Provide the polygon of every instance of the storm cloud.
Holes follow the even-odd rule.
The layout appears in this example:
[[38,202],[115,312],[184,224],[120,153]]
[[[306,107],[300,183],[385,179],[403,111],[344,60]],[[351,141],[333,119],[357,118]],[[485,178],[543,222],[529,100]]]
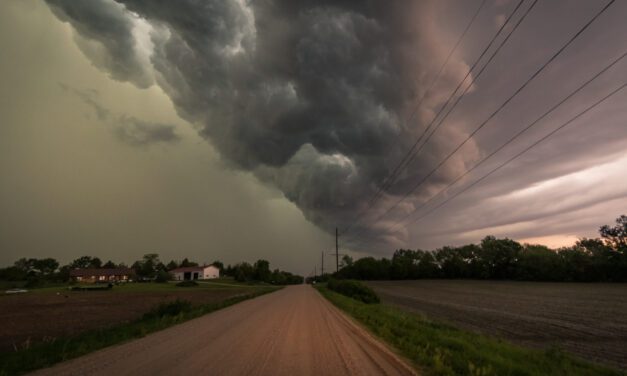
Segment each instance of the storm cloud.
[[[478,52],[514,8],[515,2],[488,3],[478,20],[484,25],[470,34],[466,50],[454,56],[414,117],[410,116],[450,50],[452,38],[436,20],[442,10],[437,3],[400,1],[222,0],[195,1],[97,0],[86,2],[46,0],[56,16],[73,27],[79,47],[90,60],[116,80],[129,82],[141,88],[157,83],[171,99],[181,117],[190,122],[216,148],[230,167],[251,172],[259,179],[278,188],[301,209],[307,219],[328,232],[345,227],[368,206],[368,202],[464,76]],[[356,225],[356,231],[384,235],[389,242],[399,244],[411,238],[405,230],[386,234],[389,224],[413,209],[495,147],[530,118],[583,79],[625,46],[624,30],[616,32],[620,20],[611,14],[605,21],[606,30],[595,29],[542,79],[567,84],[530,88],[542,93],[525,96],[495,122],[502,125],[475,137],[415,193],[377,224],[368,220],[381,214],[457,145],[516,88],[584,22],[597,7],[583,3],[573,7],[568,20],[550,20],[570,5],[560,4],[540,5],[526,21],[534,26],[521,29],[494,62],[494,66],[469,92],[467,97],[396,183],[384,192],[381,203],[367,213],[368,218]],[[505,177],[502,185],[487,188],[461,206],[505,195],[538,182],[593,167],[592,161],[616,156],[625,145],[627,134],[623,123],[610,121],[610,126],[586,138],[587,159],[583,159],[572,148],[584,139],[585,130],[576,131],[560,144],[553,144],[553,151],[558,150],[558,163],[519,169]],[[510,210],[513,204],[498,203],[486,212],[484,220],[465,216],[460,231],[470,231],[505,223],[525,222],[527,214]],[[139,144],[144,143],[147,126],[136,119],[123,119],[120,137]],[[594,97],[604,92],[613,79],[610,75],[588,93]],[[463,24],[475,8],[465,4],[459,24]],[[174,136],[163,126],[155,135],[164,140]],[[542,205],[534,212],[542,218],[550,215]],[[619,186],[610,197],[623,197],[627,192]],[[587,97],[574,99],[569,111],[575,111],[577,101],[586,102]],[[603,50],[598,38],[615,47]],[[588,64],[588,46],[596,58]],[[572,61],[586,62],[573,67]]]
[[111,124],[111,129],[114,136],[122,142],[134,146],[145,146],[157,143],[173,143],[180,140],[180,136],[176,133],[174,125],[168,124],[151,122],[139,119],[133,116],[114,114],[100,103],[98,98],[99,94],[97,90],[79,90],[60,83],[60,87],[64,91],[75,95],[88,105],[93,109],[98,119]]

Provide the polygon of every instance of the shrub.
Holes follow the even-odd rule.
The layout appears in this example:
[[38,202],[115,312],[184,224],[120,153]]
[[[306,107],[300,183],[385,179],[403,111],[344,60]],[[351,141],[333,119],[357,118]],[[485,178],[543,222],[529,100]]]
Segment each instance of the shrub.
[[170,281],[172,278],[171,274],[165,271],[159,271],[156,276],[155,281],[155,282],[160,283],[164,283]]
[[342,280],[330,279],[328,282],[327,287],[332,290],[346,296],[365,303],[368,304],[380,303],[380,299],[372,289],[358,281],[350,280]]
[[155,307],[144,315],[144,319],[156,318],[168,316],[175,316],[183,312],[190,311],[192,306],[191,302],[185,300],[178,299],[166,303],[162,303]]
[[198,283],[194,281],[182,281],[178,283],[175,285],[178,287],[194,287],[198,286]]

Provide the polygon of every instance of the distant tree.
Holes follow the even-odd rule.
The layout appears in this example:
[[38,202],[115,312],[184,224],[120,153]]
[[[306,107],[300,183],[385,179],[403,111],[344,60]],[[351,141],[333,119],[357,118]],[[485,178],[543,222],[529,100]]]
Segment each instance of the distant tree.
[[417,265],[417,275],[413,278],[436,278],[439,273],[439,269],[436,263],[436,260],[432,252],[426,252],[428,251],[422,253]]
[[435,252],[435,258],[440,270],[439,271],[442,276],[447,276],[445,277],[454,279],[459,278],[466,278],[470,274],[468,273],[469,265],[458,248],[445,247]]
[[622,215],[617,218],[615,226],[611,227],[607,225],[602,226],[599,231],[606,244],[614,250],[620,252],[627,253],[627,215]]
[[353,261],[354,262],[352,257],[348,255],[344,255],[341,260],[340,264],[340,268],[347,267],[349,267],[353,265]]
[[198,266],[198,263],[190,261],[186,258],[184,258],[179,265],[181,267],[191,267]]
[[164,283],[169,281],[172,280],[172,275],[166,271],[162,270],[159,270],[156,274],[155,278],[155,282],[160,283]]
[[484,277],[494,279],[506,279],[511,278],[514,274],[515,268],[514,264],[522,248],[520,244],[510,239],[497,239],[493,236],[486,236],[481,243],[481,257],[486,273]]
[[102,268],[113,269],[113,268],[117,268],[117,265],[110,260],[104,264],[103,263]]
[[179,267],[178,263],[173,260],[171,260],[166,266],[167,270],[171,270],[175,269]]
[[254,267],[254,279],[259,281],[266,282],[270,282],[271,276],[270,265],[268,261],[260,259],[255,262]]
[[40,276],[49,276],[53,274],[57,269],[59,267],[59,263],[55,259],[51,258],[38,259],[34,258],[21,258],[14,263],[14,267],[19,270],[28,275],[33,276],[37,275]]
[[27,279],[28,273],[22,269],[18,267],[14,266],[9,267],[0,269],[0,280],[7,281],[23,281]]
[[210,265],[214,266],[219,269],[221,274],[222,274],[224,269],[224,265],[221,261],[217,260]]
[[233,275],[237,281],[243,282],[255,280],[255,268],[250,264],[246,262],[242,262],[233,266]]
[[90,268],[100,268],[102,264],[102,261],[97,257],[86,256],[82,256],[74,260],[70,263],[70,267],[73,268],[83,268],[81,269]]
[[526,244],[523,249],[519,254],[515,266],[515,274],[511,276],[511,279],[541,281],[556,281],[564,279],[565,272],[562,261],[559,254],[545,246],[541,245],[532,245]]
[[149,254],[145,254],[141,260],[134,263],[136,273],[139,277],[147,279],[151,279],[155,278],[158,271],[162,269],[161,265],[163,265],[159,259],[159,255],[155,253],[151,253]]

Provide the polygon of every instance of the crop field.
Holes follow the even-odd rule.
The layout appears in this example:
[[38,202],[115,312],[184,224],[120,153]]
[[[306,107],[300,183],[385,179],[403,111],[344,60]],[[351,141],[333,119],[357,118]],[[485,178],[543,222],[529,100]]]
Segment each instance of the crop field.
[[577,283],[557,283],[451,280],[420,280],[416,281],[376,281],[368,282],[384,302],[409,311],[418,312],[432,319],[450,323],[459,327],[499,337],[518,344],[544,349],[557,347],[580,357],[602,363],[627,369],[627,284]]
[[50,288],[35,290],[22,294],[0,296],[0,352],[13,351],[26,348],[35,343],[73,335],[93,329],[99,329],[138,319],[145,313],[158,304],[179,299],[189,300],[194,305],[218,302],[254,290],[255,286],[249,286],[225,283],[200,283],[198,287],[185,288],[177,287],[172,284],[138,283],[118,286],[108,291],[69,291],[64,288]]

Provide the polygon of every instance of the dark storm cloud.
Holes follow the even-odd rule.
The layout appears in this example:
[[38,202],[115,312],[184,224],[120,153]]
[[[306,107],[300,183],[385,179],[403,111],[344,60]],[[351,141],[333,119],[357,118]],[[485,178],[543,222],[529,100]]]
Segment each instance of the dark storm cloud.
[[107,71],[113,79],[131,82],[139,87],[145,88],[151,85],[153,81],[147,68],[138,55],[136,40],[133,33],[134,25],[132,19],[121,5],[111,1],[92,1],[51,0],[47,2],[53,12],[60,20],[70,23],[78,34],[76,40],[78,46],[91,60],[95,65]]
[[[126,14],[110,1],[98,1],[94,7],[56,0],[52,2],[61,18],[70,22],[83,37],[101,41],[112,57],[122,56],[122,66],[134,56],[131,19],[138,16],[152,24],[151,39],[154,47],[151,59],[157,81],[172,99],[180,113],[189,121],[202,125],[202,132],[235,167],[253,171],[258,177],[279,187],[288,199],[296,203],[309,219],[326,229],[346,223],[374,191],[387,172],[416,138],[417,129],[404,123],[422,89],[425,73],[442,54],[426,34],[430,30],[417,21],[430,11],[428,6],[398,2],[362,2],[261,1],[249,4],[243,1],[122,1]],[[443,79],[450,80],[465,73],[466,65],[459,62]],[[105,27],[104,17],[110,18],[111,31]],[[109,44],[111,37],[127,42]],[[102,7],[115,9],[103,13],[96,11]]]
[[75,95],[88,105],[93,108],[99,120],[112,124],[112,131],[116,138],[127,144],[135,146],[144,146],[159,143],[171,143],[179,141],[180,137],[175,131],[175,125],[144,121],[128,115],[118,115],[114,114],[100,103],[97,98],[99,94],[97,90],[79,90],[60,83],[60,87],[65,91]]
[[[412,123],[405,122],[452,45],[437,18],[441,16],[439,3],[396,1],[237,0],[193,1],[100,0],[87,2],[47,0],[58,17],[72,25],[85,45],[96,45],[92,50],[81,47],[87,56],[114,78],[144,87],[154,81],[169,95],[181,116],[195,124],[233,167],[251,171],[260,179],[278,187],[313,222],[327,231],[349,224],[413,143],[449,93],[466,73],[469,65],[516,4],[488,4],[478,19],[482,26],[469,34],[462,56],[454,56]],[[392,203],[462,141],[484,117],[488,115],[583,23],[599,7],[587,1],[575,4],[559,3],[540,4],[483,76],[394,187],[383,196],[383,203]],[[550,87],[534,86],[528,99],[513,103],[513,109],[494,120],[502,126],[479,134],[447,164],[388,217],[387,222],[405,214],[501,143],[530,114],[539,113],[544,104],[563,94],[577,80],[565,80],[595,70],[610,55],[595,38],[585,39],[552,68],[540,83],[563,80],[567,83]],[[593,153],[586,158],[572,148],[580,141],[575,135],[551,146],[561,154],[558,163],[536,167],[520,167],[500,185],[488,187],[471,195],[473,201],[460,201],[465,207],[560,174],[565,174],[590,166],[590,162],[607,154],[607,143],[618,147],[627,136],[622,124],[612,123],[609,130],[598,131],[584,146]],[[621,8],[603,20],[608,45],[625,44],[619,18]],[[456,18],[451,33],[456,36],[477,4],[465,2],[456,5],[465,16]],[[507,202],[498,209],[511,215],[511,222],[524,220]],[[385,231],[386,221],[370,227],[365,222],[361,225],[371,232]],[[488,226],[494,222],[486,218],[470,220],[475,227]],[[373,219],[387,208],[384,204],[368,213]],[[145,126],[134,123],[129,129],[141,133]],[[402,238],[408,235],[401,231],[393,236]],[[586,53],[590,48],[596,60]],[[142,64],[147,55],[151,63]],[[602,92],[603,86],[591,92]]]

